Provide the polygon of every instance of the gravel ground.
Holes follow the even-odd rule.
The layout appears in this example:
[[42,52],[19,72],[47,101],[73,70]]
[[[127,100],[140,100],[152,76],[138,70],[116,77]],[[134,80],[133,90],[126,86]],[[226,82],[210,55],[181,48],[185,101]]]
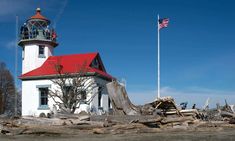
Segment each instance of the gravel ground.
[[114,135],[110,134],[103,134],[101,135],[85,133],[80,133],[71,137],[72,136],[62,135],[22,135],[12,136],[0,135],[0,141],[13,141],[11,140],[20,141],[111,141],[109,140],[116,141],[222,141],[220,140],[227,141],[235,141],[235,129],[231,127],[231,129],[220,130],[216,131],[199,131],[189,132],[185,131],[179,132],[171,132],[149,133],[143,133],[139,134],[135,133],[129,134],[118,134]]

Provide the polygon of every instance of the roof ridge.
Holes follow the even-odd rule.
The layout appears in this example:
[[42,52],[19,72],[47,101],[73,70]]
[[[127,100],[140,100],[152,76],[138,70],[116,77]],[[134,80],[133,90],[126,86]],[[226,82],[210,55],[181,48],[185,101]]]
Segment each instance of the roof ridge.
[[100,53],[98,52],[92,52],[90,53],[86,53],[72,54],[66,54],[62,55],[50,56],[51,57],[62,57],[71,56],[82,55],[86,55],[91,54],[98,55]]

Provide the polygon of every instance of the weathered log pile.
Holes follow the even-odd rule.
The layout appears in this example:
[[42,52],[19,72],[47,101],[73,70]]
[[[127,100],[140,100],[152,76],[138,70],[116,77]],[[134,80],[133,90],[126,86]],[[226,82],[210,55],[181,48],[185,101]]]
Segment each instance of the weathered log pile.
[[137,106],[131,103],[124,86],[120,85],[117,81],[114,81],[107,84],[108,93],[112,104],[113,111],[115,115],[159,115],[164,117],[172,115],[179,116],[191,116],[196,117],[197,113],[199,112],[195,109],[187,110],[182,110],[178,109],[172,97],[163,97],[159,98],[152,102],[141,106]]
[[228,105],[226,101],[225,100],[225,105],[223,106],[217,106],[217,109],[211,109],[201,110],[199,113],[199,117],[201,120],[210,121],[229,121],[229,123],[234,124],[235,124],[234,122],[233,122],[235,118],[235,114],[234,109],[230,108],[232,107]]
[[[150,103],[144,104],[146,105],[137,106],[131,103],[124,86],[120,85],[118,82],[114,81],[112,82],[107,84],[108,93],[112,104],[113,112],[114,116],[112,116],[112,118],[109,116],[106,117],[107,120],[115,120],[115,122],[124,123],[128,123],[132,122],[137,123],[141,123],[147,126],[152,127],[162,127],[180,125],[187,125],[193,123],[198,118],[196,118],[199,113],[196,109],[182,110],[181,110],[177,107],[173,98],[171,97],[161,97]],[[91,118],[91,120],[98,120],[103,121],[99,118],[103,118],[100,116],[96,117]],[[148,119],[147,121],[143,122],[143,118]],[[131,117],[131,122],[130,120]]]
[[159,115],[105,115],[100,116],[96,115],[90,115],[89,118],[81,118],[81,115],[66,115],[62,116],[61,114],[61,118],[44,118],[26,117],[18,119],[0,119],[0,134],[9,135],[19,135],[23,134],[32,135],[38,134],[49,135],[59,135],[57,134],[74,135],[79,133],[102,134],[112,134],[135,133],[153,133],[165,131],[194,131],[199,130],[198,128],[207,128],[223,127],[227,126],[230,128],[235,126],[229,126],[227,121],[219,122],[214,122],[212,121],[208,122],[198,120],[191,116],[168,116],[164,117]]
[[185,129],[188,128],[188,125],[194,123],[195,119],[187,117],[182,117],[172,118],[174,117],[163,118],[160,116],[150,116],[152,115],[144,116],[138,116],[134,115],[128,116],[129,115],[112,116],[105,115],[101,116],[91,116],[89,121],[81,121],[78,116],[76,119],[74,115],[72,118],[67,117],[67,118],[63,117],[62,119],[56,118],[50,118],[52,119],[44,118],[40,118],[30,117],[18,119],[9,119],[1,120],[0,125],[0,134],[9,135],[33,134],[46,134],[50,135],[61,134],[76,134],[76,132],[86,132],[98,134],[111,134],[128,133],[132,132],[133,133],[139,132],[143,133],[147,133],[158,132],[166,129],[167,128],[181,127]]
[[235,126],[230,126],[225,122],[221,123],[207,122],[201,122],[190,117],[167,117],[163,118],[159,116],[131,116],[125,115],[123,116],[98,116],[90,117],[91,121],[82,121],[78,118],[56,119],[34,118],[25,118],[14,120],[7,120],[1,121],[0,125],[0,134],[11,135],[20,135],[24,134],[31,135],[41,135],[39,134],[48,135],[57,135],[61,134],[68,135],[74,135],[79,133],[102,134],[108,134],[143,133],[152,133],[168,131],[195,131],[199,130],[198,128],[203,131],[203,128],[211,128],[213,131],[215,127],[224,127],[225,125],[230,128]]
[[226,100],[225,101],[225,105],[222,107],[220,108],[219,106],[217,110],[218,110],[220,114],[224,121],[225,120],[229,120],[232,124],[232,122],[235,118],[235,113],[233,108],[232,110],[232,107],[228,105]]

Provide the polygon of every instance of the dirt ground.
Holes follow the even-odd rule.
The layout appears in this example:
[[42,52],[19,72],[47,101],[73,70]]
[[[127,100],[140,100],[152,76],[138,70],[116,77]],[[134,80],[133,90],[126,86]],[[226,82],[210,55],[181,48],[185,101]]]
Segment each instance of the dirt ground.
[[49,135],[42,134],[38,135],[20,135],[12,136],[0,135],[0,141],[9,141],[13,140],[18,141],[111,141],[109,140],[116,141],[168,141],[222,141],[220,140],[227,141],[234,141],[235,139],[235,128],[228,129],[224,129],[218,128],[217,130],[209,131],[187,131],[167,132],[167,131],[156,133],[135,133],[119,134],[113,135],[115,134],[94,134],[82,132],[72,136],[66,135],[53,134]]

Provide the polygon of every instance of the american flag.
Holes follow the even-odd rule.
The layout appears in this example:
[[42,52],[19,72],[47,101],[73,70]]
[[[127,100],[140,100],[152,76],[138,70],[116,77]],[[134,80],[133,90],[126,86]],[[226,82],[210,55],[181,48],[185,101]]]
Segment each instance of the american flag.
[[159,25],[158,27],[159,31],[162,27],[163,28],[167,27],[169,22],[169,18],[162,18],[164,19],[159,19],[158,24]]

